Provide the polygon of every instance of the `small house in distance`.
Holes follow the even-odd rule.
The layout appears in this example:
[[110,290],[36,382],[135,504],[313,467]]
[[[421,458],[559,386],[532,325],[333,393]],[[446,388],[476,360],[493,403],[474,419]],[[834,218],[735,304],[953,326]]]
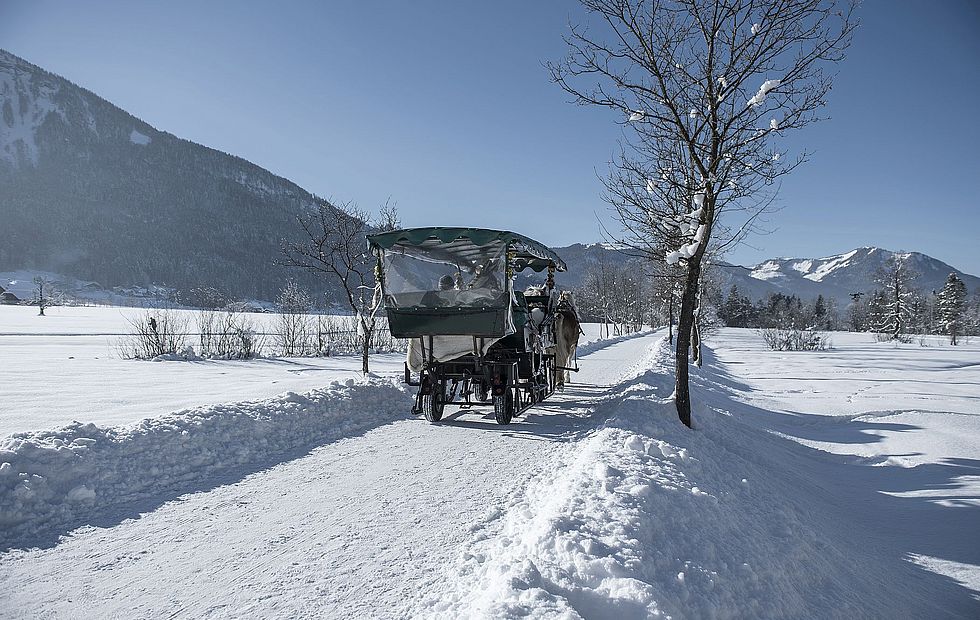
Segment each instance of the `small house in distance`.
[[21,300],[15,295],[11,292],[7,291],[2,291],[4,292],[0,292],[0,304],[9,305],[13,305],[20,304]]

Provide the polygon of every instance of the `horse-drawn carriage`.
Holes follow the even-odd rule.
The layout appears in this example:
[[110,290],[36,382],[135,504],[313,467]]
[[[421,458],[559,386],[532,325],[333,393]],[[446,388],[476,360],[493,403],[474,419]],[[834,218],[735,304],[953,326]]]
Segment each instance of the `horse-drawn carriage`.
[[[394,337],[410,339],[404,381],[418,388],[413,413],[422,413],[431,423],[441,420],[446,405],[459,399],[470,405],[492,404],[497,423],[509,424],[513,417],[552,394],[565,381],[579,336],[579,324],[570,294],[555,291],[554,273],[567,269],[560,257],[541,243],[512,232],[482,229],[434,227],[397,230],[368,236],[370,247],[378,258],[378,268],[390,330]],[[515,275],[527,269],[548,274],[545,285],[522,292],[513,290]]]

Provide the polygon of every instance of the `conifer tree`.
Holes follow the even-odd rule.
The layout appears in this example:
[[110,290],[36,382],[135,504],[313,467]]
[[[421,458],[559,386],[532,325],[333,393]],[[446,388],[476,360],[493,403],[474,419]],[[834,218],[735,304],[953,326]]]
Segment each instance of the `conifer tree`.
[[958,345],[958,338],[963,332],[967,293],[965,284],[957,277],[955,273],[951,273],[948,277],[944,286],[937,299],[942,332],[950,336],[950,345]]
[[878,283],[883,286],[879,300],[881,305],[874,322],[870,322],[876,332],[890,335],[889,340],[902,340],[911,320],[916,293],[911,286],[917,275],[907,263],[907,255],[894,254],[886,261],[877,275]]

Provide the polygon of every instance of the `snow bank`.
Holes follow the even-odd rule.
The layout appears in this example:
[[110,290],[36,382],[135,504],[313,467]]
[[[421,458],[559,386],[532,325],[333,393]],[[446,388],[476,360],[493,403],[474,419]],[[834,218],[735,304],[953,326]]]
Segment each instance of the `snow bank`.
[[77,525],[117,507],[167,495],[174,496],[236,468],[246,470],[290,451],[306,449],[332,439],[348,436],[404,414],[410,409],[410,397],[401,385],[391,380],[374,379],[340,382],[303,394],[288,392],[272,399],[199,407],[144,420],[131,425],[107,428],[75,422],[60,429],[17,433],[0,440],[0,548],[28,543],[38,534],[64,530],[66,525]]
[[475,535],[442,587],[421,604],[420,615],[440,617],[499,618],[727,618],[750,617],[804,618],[825,615],[863,615],[872,610],[881,617],[900,617],[916,607],[905,607],[923,596],[907,589],[911,577],[901,563],[864,548],[862,535],[833,513],[820,485],[809,482],[804,471],[811,463],[793,463],[773,436],[744,427],[727,411],[702,405],[693,414],[698,427],[692,431],[678,424],[671,399],[670,348],[662,342],[655,356],[655,368],[611,390],[608,421],[584,439],[569,445],[564,465],[540,476],[512,500],[506,511],[473,528]]

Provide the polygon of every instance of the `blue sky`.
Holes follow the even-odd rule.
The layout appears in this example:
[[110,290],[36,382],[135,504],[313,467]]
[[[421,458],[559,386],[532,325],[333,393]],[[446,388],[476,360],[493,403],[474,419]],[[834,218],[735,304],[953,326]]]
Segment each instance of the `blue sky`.
[[[565,50],[561,37],[569,21],[582,22],[583,14],[575,2],[185,2],[152,3],[88,1],[0,0],[0,46],[95,92],[160,129],[251,160],[320,195],[375,210],[389,195],[398,203],[405,225],[471,225],[513,229],[554,245],[600,240],[597,218],[615,225],[600,197],[598,174],[605,171],[621,132],[609,112],[569,105],[567,95],[549,81],[543,62],[559,59]],[[980,177],[980,125],[976,113],[980,99],[980,4],[971,0],[866,0],[860,12],[863,24],[839,73],[827,112],[833,119],[800,133],[798,142],[815,151],[811,162],[784,181],[778,202],[782,209],[768,218],[769,235],[754,236],[727,258],[747,265],[772,256],[825,256],[865,245],[926,252],[970,273],[980,274],[980,221],[975,186]]]

